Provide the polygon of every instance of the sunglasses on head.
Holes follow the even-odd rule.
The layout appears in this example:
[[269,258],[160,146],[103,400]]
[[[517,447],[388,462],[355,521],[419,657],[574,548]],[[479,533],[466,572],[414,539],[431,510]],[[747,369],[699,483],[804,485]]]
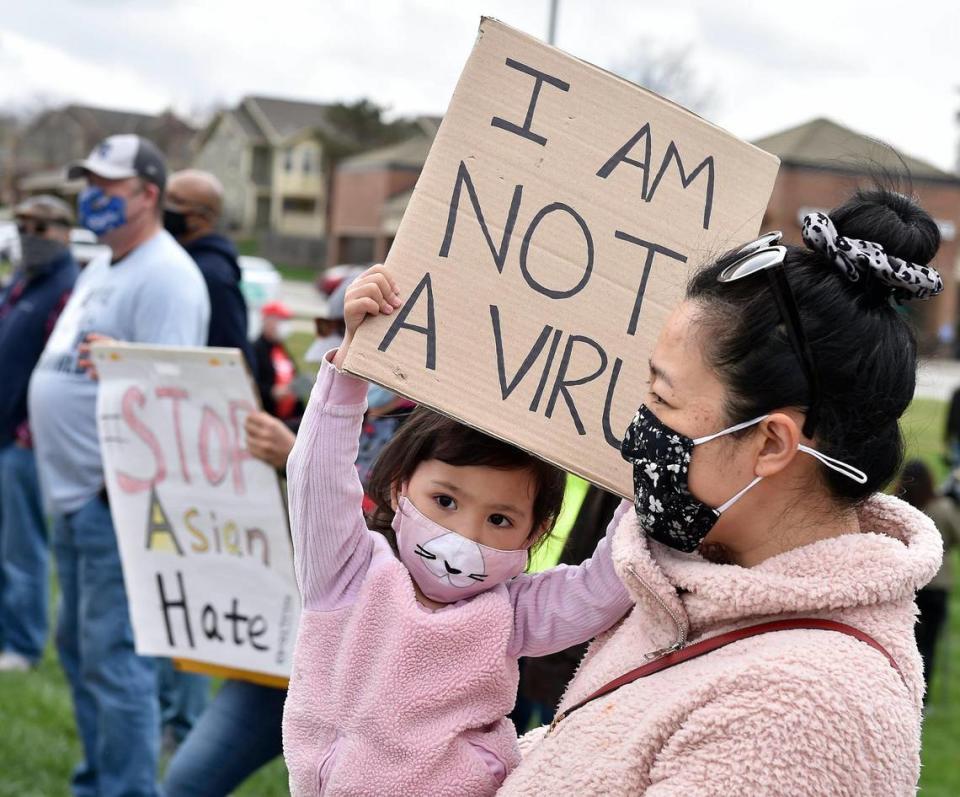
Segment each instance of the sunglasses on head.
[[786,246],[778,245],[782,237],[780,230],[764,235],[741,248],[737,253],[739,257],[735,262],[723,269],[717,280],[727,284],[761,272],[765,274],[775,300],[789,339],[804,373],[810,393],[810,401],[803,427],[803,433],[808,439],[813,437],[818,419],[821,391],[812,353],[802,325],[797,304],[786,271],[783,266],[787,252]]

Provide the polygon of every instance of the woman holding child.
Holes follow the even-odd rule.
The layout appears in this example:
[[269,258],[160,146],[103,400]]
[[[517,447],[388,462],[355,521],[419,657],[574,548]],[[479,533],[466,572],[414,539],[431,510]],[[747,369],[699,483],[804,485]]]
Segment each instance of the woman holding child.
[[[930,263],[939,245],[937,226],[910,198],[881,190],[861,193],[829,214],[812,214],[803,221],[805,248],[780,246],[778,233],[738,248],[698,272],[659,338],[650,362],[650,390],[626,433],[622,451],[634,471],[635,501],[622,507],[589,563],[533,576],[520,575],[528,547],[549,528],[556,509],[554,476],[508,445],[476,462],[444,445],[466,433],[424,414],[386,456],[373,532],[357,516],[347,467],[362,410],[362,388],[337,370],[343,350],[321,372],[291,464],[291,511],[301,585],[307,602],[285,719],[285,747],[294,794],[435,794],[574,795],[811,794],[913,795],[918,775],[923,678],[913,633],[914,593],[937,572],[940,536],[922,513],[880,492],[898,470],[903,448],[898,421],[914,394],[916,342],[891,300],[925,299],[943,288]],[[565,696],[554,724],[523,737],[519,758],[502,720],[516,684],[516,656],[555,650],[609,628],[594,642]],[[365,314],[391,313],[400,302],[389,274],[378,267],[353,288],[347,338]]]

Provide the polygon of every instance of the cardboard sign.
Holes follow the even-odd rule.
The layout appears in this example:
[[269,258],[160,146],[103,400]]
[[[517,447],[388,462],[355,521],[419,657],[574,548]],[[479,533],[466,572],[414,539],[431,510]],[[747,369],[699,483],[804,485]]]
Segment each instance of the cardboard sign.
[[117,534],[137,651],[142,654],[182,658],[227,668],[277,676],[289,676],[300,606],[292,563],[292,546],[278,476],[270,466],[252,457],[246,447],[243,425],[246,414],[259,408],[240,353],[233,349],[156,347],[127,344],[96,345],[92,353],[101,380],[98,395],[98,429],[112,517]]
[[632,494],[631,470],[618,451],[622,435],[644,396],[650,351],[670,311],[681,301],[690,272],[732,246],[756,237],[778,168],[778,160],[666,100],[488,18],[484,21],[386,262],[397,278],[406,304],[391,316],[370,319],[362,325],[345,363],[348,370],[532,452],[624,497]]

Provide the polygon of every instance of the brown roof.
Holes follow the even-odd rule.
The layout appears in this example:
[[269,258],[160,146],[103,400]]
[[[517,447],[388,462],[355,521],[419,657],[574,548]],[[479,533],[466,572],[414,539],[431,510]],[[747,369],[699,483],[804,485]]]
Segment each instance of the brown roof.
[[143,127],[152,123],[156,117],[144,113],[87,106],[75,104],[70,104],[63,109],[64,113],[70,116],[83,126],[85,130],[92,132],[98,138],[107,135],[123,133],[138,133]]
[[241,104],[229,111],[247,136],[253,140],[260,140],[265,138],[265,135],[246,107]]
[[801,125],[755,140],[755,145],[779,157],[784,165],[801,166],[859,172],[885,171],[895,175],[904,173],[904,164],[913,178],[960,179],[923,160],[898,152],[886,143],[856,132],[825,118],[818,118]]
[[410,138],[398,143],[368,151],[346,159],[339,164],[338,168],[347,171],[378,168],[385,169],[422,169],[433,141],[433,135],[415,135]]
[[336,134],[327,116],[328,105],[304,101],[258,96],[246,97],[242,104],[254,104],[273,130],[264,133],[274,133],[282,139],[290,138],[306,130],[318,128],[327,133]]

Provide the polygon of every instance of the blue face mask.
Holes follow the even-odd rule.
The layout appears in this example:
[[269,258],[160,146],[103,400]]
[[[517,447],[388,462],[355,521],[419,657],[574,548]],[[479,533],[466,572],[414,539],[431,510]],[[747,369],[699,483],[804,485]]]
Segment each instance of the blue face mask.
[[80,224],[95,234],[99,238],[111,231],[125,225],[127,221],[126,206],[126,201],[123,197],[106,194],[101,188],[91,186],[84,190],[78,197],[78,220]]

